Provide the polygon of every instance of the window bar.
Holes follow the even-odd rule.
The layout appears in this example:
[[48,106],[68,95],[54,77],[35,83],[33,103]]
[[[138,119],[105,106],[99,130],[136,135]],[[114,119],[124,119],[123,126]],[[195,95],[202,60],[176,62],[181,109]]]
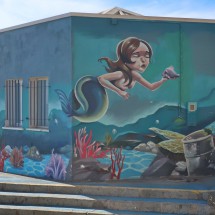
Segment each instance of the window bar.
[[44,86],[45,88],[44,81],[45,80],[41,80],[41,123],[40,121],[41,126],[44,126],[45,125],[44,120],[44,112],[45,114],[44,109],[44,103],[45,105],[44,100],[44,94],[45,90]]
[[43,126],[43,80],[40,80],[40,101],[39,99],[40,107],[40,117],[39,115],[40,124],[38,125]]
[[34,82],[34,86],[33,89],[34,89],[33,93],[34,91],[33,100],[34,113],[33,116],[33,127],[36,127],[37,125],[37,99],[36,101],[37,95],[37,83],[34,79],[33,84]]
[[33,120],[34,106],[33,102],[34,100],[33,96],[34,96],[33,82],[31,79],[29,83],[30,87],[29,85],[30,95],[30,119],[28,120],[30,120],[29,124],[30,122],[30,127],[33,127]]
[[18,109],[17,104],[17,85],[16,80],[13,80],[13,83],[14,87],[13,85],[14,97],[14,107],[15,111],[14,112],[14,125],[12,126],[16,127],[17,125],[17,107]]
[[13,124],[13,95],[12,82],[13,81],[9,80],[9,84],[10,98],[10,104],[9,105],[10,109],[9,122],[9,126],[12,126]]
[[32,82],[33,81],[29,80],[29,127],[33,126],[32,125]]
[[11,114],[10,121],[10,126],[12,126],[13,128],[14,124],[14,115],[15,111],[14,106],[14,98],[15,96],[14,95],[13,80],[10,80],[10,84],[11,98],[11,111],[10,116]]
[[43,126],[46,126],[46,119],[47,121],[46,112],[46,90],[47,92],[46,83],[48,81],[44,80],[43,81],[43,99],[42,103],[43,105],[43,109],[42,114],[43,112],[42,118],[43,122],[42,123]]
[[15,83],[15,126],[18,127],[19,125],[19,90],[18,86],[19,80],[16,80]]
[[40,81],[37,81],[37,89],[36,87],[37,92],[37,96],[36,101],[37,101],[36,106],[37,106],[36,121],[36,126],[39,126],[39,120],[40,106],[40,99],[39,101],[40,93],[40,89],[39,91],[40,87]]
[[13,89],[14,95],[13,93],[14,97],[14,114],[13,112],[14,116],[14,121],[13,119],[14,122],[13,127],[16,127],[17,125],[17,96],[16,87],[17,89],[16,84],[16,80],[13,80]]
[[22,80],[18,80],[18,126],[21,127],[22,125]]
[[45,120],[45,126],[48,126],[48,93],[49,91],[48,80],[45,80],[45,118],[44,116]]
[[8,84],[8,80],[6,80],[6,118],[7,122],[6,126],[8,126],[9,118],[9,109],[8,111],[9,105],[9,95]]
[[21,87],[20,81],[21,82],[20,80],[16,80],[16,91],[15,89],[16,93],[16,127],[20,127],[21,125],[21,116],[20,118],[21,112],[20,106],[21,104],[21,95],[20,91]]
[[19,91],[20,95],[19,99],[20,97],[20,102],[19,106],[20,110],[20,120],[19,118],[20,122],[20,128],[22,125],[22,92],[23,80],[20,80]]
[[33,109],[32,120],[32,124],[34,128],[36,125],[36,104],[35,106],[36,102],[36,82],[34,79],[33,84],[33,98],[32,96],[33,100]]
[[37,121],[36,125],[39,126],[40,124],[39,119],[40,121],[40,116],[41,110],[40,112],[41,108],[41,98],[40,100],[41,94],[41,88],[40,84],[41,86],[41,81],[37,81],[37,99],[36,97],[37,101],[37,112],[36,117],[37,115],[36,121],[37,119],[36,123]]
[[11,95],[10,84],[10,80],[8,80],[8,126],[10,126],[11,116]]
[[13,98],[13,103],[12,108],[13,106],[12,116],[13,114],[12,121],[12,127],[15,127],[16,125],[16,93],[15,89],[16,91],[15,84],[15,80],[12,80],[12,88],[11,86],[12,90]]

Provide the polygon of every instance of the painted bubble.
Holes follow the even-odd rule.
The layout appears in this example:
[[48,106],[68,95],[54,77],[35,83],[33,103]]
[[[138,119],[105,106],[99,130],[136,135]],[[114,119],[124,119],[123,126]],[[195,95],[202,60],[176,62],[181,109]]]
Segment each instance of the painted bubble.
[[155,123],[158,124],[159,124],[159,120],[156,120]]
[[116,134],[117,132],[116,128],[115,130],[114,128],[112,131],[113,134]]

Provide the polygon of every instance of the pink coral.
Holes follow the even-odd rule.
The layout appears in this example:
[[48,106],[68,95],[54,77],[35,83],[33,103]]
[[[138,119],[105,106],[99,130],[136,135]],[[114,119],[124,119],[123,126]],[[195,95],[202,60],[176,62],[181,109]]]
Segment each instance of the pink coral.
[[0,153],[0,172],[3,172],[4,170],[4,163],[7,158],[10,157],[10,156],[5,149],[5,146],[3,145],[1,150]]
[[15,149],[14,147],[11,153],[10,160],[10,161],[13,166],[17,168],[22,167],[23,167],[24,162],[23,159],[22,146],[19,150],[16,146]]
[[75,139],[75,143],[74,152],[82,159],[91,157],[92,158],[102,158],[106,156],[107,152],[109,152],[109,150],[106,150],[102,151],[99,143],[95,141],[91,143],[92,139],[92,129],[90,132],[88,137],[88,134],[86,133],[86,129],[85,128],[83,129],[79,129],[78,134],[75,131],[74,133]]

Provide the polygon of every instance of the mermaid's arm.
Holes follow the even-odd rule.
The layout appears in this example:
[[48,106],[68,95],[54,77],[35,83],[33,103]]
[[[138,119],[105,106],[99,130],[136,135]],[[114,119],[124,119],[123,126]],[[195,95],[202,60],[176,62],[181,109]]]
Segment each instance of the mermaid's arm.
[[115,92],[119,95],[123,97],[124,99],[128,99],[129,95],[127,92],[120,89],[110,82],[113,81],[114,81],[124,78],[124,76],[122,72],[120,71],[115,71],[117,72],[109,73],[105,74],[98,77],[98,80],[101,85],[105,88],[109,89]]
[[167,82],[167,79],[165,78],[163,78],[159,81],[152,83],[151,83],[146,80],[137,72],[133,72],[133,75],[132,73],[134,80],[135,80],[145,87],[153,91],[154,90],[155,90],[161,86],[166,80]]

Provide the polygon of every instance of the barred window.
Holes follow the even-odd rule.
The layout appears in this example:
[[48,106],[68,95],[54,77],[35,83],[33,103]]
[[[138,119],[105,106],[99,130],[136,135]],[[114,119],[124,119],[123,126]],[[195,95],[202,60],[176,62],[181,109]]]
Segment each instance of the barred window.
[[6,96],[5,103],[6,116],[5,123],[5,127],[22,127],[22,86],[23,80],[21,79],[9,79],[5,81],[5,98]]
[[29,107],[30,109],[29,114],[29,124],[30,128],[47,128],[48,126],[48,78],[44,77],[40,77],[42,78],[30,78],[29,81]]

